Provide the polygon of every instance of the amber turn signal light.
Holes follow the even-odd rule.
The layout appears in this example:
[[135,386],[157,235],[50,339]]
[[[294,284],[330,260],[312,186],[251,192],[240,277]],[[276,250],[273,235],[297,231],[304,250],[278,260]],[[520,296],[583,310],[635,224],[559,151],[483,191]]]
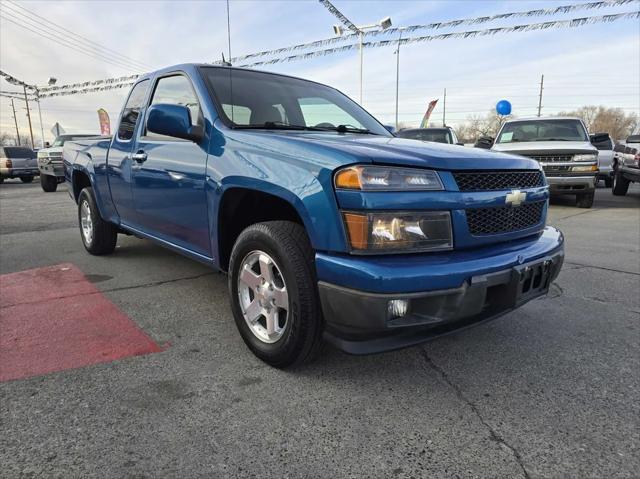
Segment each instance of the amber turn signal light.
[[337,188],[351,189],[361,189],[362,187],[358,170],[355,168],[347,168],[340,171],[336,174],[335,180],[335,184]]
[[344,219],[347,229],[349,240],[352,248],[357,249],[363,249],[367,248],[368,240],[368,219],[366,215],[362,215],[350,213],[344,213]]

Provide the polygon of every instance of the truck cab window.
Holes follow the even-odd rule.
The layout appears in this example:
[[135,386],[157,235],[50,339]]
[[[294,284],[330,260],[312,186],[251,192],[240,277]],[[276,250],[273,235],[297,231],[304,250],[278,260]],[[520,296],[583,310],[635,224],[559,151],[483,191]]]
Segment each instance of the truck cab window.
[[131,140],[133,135],[142,106],[144,103],[149,82],[147,79],[135,85],[133,88],[123,110],[118,129],[118,139],[125,141]]
[[[150,105],[161,104],[168,104],[181,105],[187,107],[190,111],[192,125],[197,125],[199,120],[200,112],[199,103],[189,80],[184,75],[173,75],[175,76],[164,77],[159,79],[152,98]],[[167,137],[146,131],[144,135],[148,138],[166,139]]]

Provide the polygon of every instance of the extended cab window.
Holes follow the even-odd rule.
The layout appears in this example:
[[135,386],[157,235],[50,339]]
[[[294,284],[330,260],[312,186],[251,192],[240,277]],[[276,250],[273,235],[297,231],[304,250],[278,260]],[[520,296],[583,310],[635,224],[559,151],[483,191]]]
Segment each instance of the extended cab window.
[[[186,107],[190,110],[191,122],[193,126],[197,125],[200,114],[200,108],[197,98],[189,80],[184,75],[173,75],[175,76],[164,77],[159,79],[152,98],[150,105],[161,104],[166,104],[181,105]],[[168,137],[147,131],[144,135],[148,138],[157,138],[168,139]]]
[[131,92],[123,111],[118,130],[118,139],[125,141],[130,140],[133,136],[133,135],[141,109],[143,105],[149,83],[148,79],[136,84]]

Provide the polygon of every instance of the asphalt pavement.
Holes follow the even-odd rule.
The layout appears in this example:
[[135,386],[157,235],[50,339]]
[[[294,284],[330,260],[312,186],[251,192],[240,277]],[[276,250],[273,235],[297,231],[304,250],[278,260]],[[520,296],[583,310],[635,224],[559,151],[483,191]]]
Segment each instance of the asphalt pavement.
[[121,478],[191,477],[330,478],[355,477],[392,478],[424,477],[447,478],[637,478],[640,470],[640,189],[634,184],[626,197],[613,197],[609,189],[598,188],[594,209],[577,209],[569,198],[553,202],[549,221],[566,235],[566,263],[550,294],[494,322],[410,349],[366,357],[349,356],[328,347],[317,362],[289,372],[270,368],[252,355],[238,335],[230,312],[225,276],[144,240],[121,235],[114,256],[91,257],[82,248],[75,207],[64,187],[46,195],[38,185],[9,181],[0,186],[0,274],[65,263],[76,265],[120,310],[165,350],[161,352],[0,383],[0,477]]

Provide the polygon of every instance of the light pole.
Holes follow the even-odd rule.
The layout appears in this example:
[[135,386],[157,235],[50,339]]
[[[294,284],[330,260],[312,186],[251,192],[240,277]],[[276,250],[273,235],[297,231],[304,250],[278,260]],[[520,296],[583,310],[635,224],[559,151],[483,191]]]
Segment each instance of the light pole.
[[396,53],[397,56],[396,61],[396,87],[395,110],[395,127],[397,132],[399,129],[399,120],[398,116],[399,106],[399,78],[400,56],[400,48],[402,36],[402,31],[400,31]]
[[[388,29],[392,24],[391,17],[385,17],[377,23],[368,25],[356,26],[356,32],[359,38],[359,59],[360,63],[359,82],[359,102],[361,106],[363,102],[363,41],[366,30],[372,30],[376,29],[382,31]],[[344,28],[340,25],[334,25],[333,28],[336,35],[341,37],[344,33]]]
[[[41,147],[44,148],[45,144],[43,124],[41,111],[39,91],[39,87],[35,87],[36,97],[36,101],[38,105],[39,120],[41,132]],[[56,84],[57,79],[53,77],[49,77],[47,84],[48,86],[52,86]]]

